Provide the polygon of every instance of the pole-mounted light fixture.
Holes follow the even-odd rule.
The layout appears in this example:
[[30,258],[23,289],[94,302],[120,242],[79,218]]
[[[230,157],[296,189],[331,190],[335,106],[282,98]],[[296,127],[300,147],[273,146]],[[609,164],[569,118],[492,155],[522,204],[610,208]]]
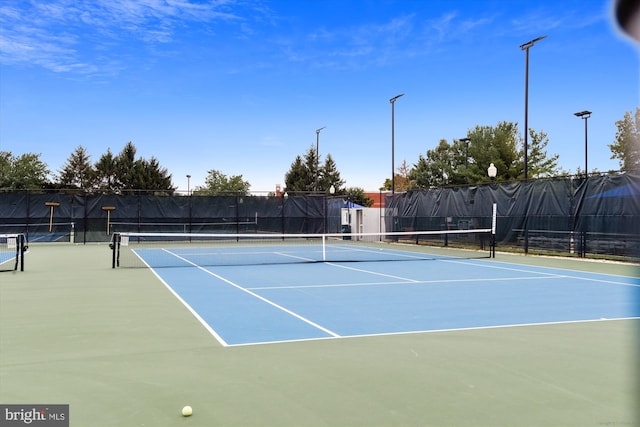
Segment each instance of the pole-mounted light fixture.
[[392,163],[391,186],[392,194],[396,193],[395,192],[395,160],[394,158],[395,154],[394,143],[395,131],[394,126],[395,128],[394,109],[395,101],[400,97],[404,96],[404,92],[391,98],[390,101],[392,108],[392,147],[391,163]]
[[593,112],[585,110],[580,112],[574,113],[574,115],[583,119],[585,124],[585,177],[588,177],[588,128],[587,124],[588,120]]
[[527,181],[528,179],[528,93],[529,59],[529,49],[537,42],[547,37],[548,36],[541,36],[519,46],[521,49],[526,51],[525,81],[525,108],[524,131],[524,180]]
[[316,141],[316,169],[315,186],[315,190],[318,191],[319,190],[318,186],[319,172],[319,135],[322,130],[326,128],[326,126],[323,126],[315,131],[317,136]]

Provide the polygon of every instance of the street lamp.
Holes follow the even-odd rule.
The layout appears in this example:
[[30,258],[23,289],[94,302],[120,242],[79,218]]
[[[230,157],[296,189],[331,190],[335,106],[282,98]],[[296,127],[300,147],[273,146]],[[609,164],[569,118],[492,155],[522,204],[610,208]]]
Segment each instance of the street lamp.
[[584,120],[585,128],[585,177],[589,178],[588,177],[588,136],[587,125],[588,119],[592,113],[593,112],[585,110],[580,112],[574,113],[574,115],[583,119]]
[[187,195],[190,195],[190,181],[191,175],[189,174],[186,175],[188,182],[188,190]]
[[390,101],[392,108],[392,154],[391,159],[392,165],[391,186],[392,194],[396,193],[395,192],[395,166],[394,151],[395,153],[394,144],[394,138],[395,134],[394,123],[394,109],[395,101],[401,97],[405,94],[400,94],[390,99]]
[[487,170],[487,173],[489,177],[491,180],[492,181],[496,178],[497,174],[497,169],[494,164],[495,163],[490,163],[490,165]]
[[318,185],[319,164],[319,133],[320,135],[320,131],[327,127],[325,126],[316,130],[316,137],[317,135],[316,142],[316,169],[315,186],[315,190],[318,191],[319,190]]
[[548,36],[542,36],[521,45],[520,48],[526,51],[526,59],[525,82],[525,107],[524,130],[524,180],[527,181],[528,179],[528,87],[529,65],[529,50],[536,42],[542,40]]

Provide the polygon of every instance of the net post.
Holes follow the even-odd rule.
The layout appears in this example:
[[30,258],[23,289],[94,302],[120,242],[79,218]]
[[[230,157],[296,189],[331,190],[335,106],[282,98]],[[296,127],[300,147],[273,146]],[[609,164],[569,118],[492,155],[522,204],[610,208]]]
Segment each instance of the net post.
[[24,255],[27,249],[26,242],[26,238],[24,234],[20,234],[19,237],[19,241],[20,241],[19,245],[20,249],[20,271],[23,272],[24,270]]
[[326,262],[326,241],[327,237],[326,234],[322,234],[322,261],[325,262]]
[[492,220],[491,227],[490,250],[490,256],[491,258],[495,258],[496,236],[497,214],[497,203],[493,203],[492,208]]
[[120,236],[121,238],[120,233],[113,233],[112,238],[110,245],[110,249],[112,250],[112,268],[116,269],[117,265],[117,261],[119,258]]

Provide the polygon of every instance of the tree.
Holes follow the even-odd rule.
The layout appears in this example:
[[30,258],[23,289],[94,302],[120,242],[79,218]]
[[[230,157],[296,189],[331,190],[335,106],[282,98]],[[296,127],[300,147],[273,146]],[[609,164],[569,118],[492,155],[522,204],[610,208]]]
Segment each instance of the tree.
[[608,145],[612,153],[611,159],[618,159],[621,170],[625,171],[640,170],[640,107],[638,107],[633,118],[631,112],[626,112],[623,119],[616,122],[617,131],[614,143]]
[[409,177],[415,189],[426,189],[447,184],[449,176],[453,175],[453,152],[450,144],[443,138],[435,149],[427,150],[426,156],[420,155],[418,161],[411,171]]
[[158,160],[154,157],[148,160],[142,158],[136,159],[136,147],[132,142],[128,142],[123,149],[114,160],[113,168],[116,178],[113,183],[114,190],[143,190],[167,193],[172,193],[176,189],[172,186],[171,177],[166,168],[161,167]]
[[109,148],[107,152],[100,157],[99,161],[94,164],[94,169],[96,173],[96,180],[95,184],[99,190],[111,191],[115,191],[117,187],[116,159]]
[[117,156],[115,160],[115,168],[117,180],[115,184],[116,188],[120,190],[137,190],[135,180],[135,164],[136,148],[132,142],[128,142],[123,149]]
[[537,132],[533,129],[529,129],[530,142],[528,160],[529,161],[528,170],[529,175],[534,178],[542,178],[556,176],[560,173],[557,163],[559,156],[557,153],[550,157],[549,157],[545,149],[549,142],[547,134],[543,131]]
[[193,194],[196,195],[215,195],[227,193],[232,193],[240,195],[247,195],[250,187],[250,182],[242,180],[242,175],[237,175],[229,177],[217,170],[209,170],[208,175],[205,179],[205,185],[196,187]]
[[323,165],[318,167],[315,147],[311,146],[307,151],[303,157],[297,155],[285,177],[285,191],[290,192],[327,192],[332,185],[338,194],[345,182],[341,178],[335,162],[329,153]]
[[357,187],[350,187],[343,190],[342,194],[350,201],[357,204],[362,206],[369,207],[373,205],[374,201],[366,195],[364,189]]
[[[524,175],[524,151],[518,149],[521,140],[516,123],[500,122],[495,126],[477,126],[469,132],[464,140],[454,140],[452,144],[442,139],[436,148],[427,151],[426,156],[420,156],[409,176],[411,180],[411,188],[423,189],[445,185],[477,184],[490,181],[487,170],[492,162],[498,170],[497,181],[504,181],[522,179]],[[537,178],[550,176],[559,173],[557,162],[559,155],[549,157],[545,149],[548,143],[547,133],[530,130],[531,142],[529,149],[530,155],[528,159],[531,176]]]
[[292,164],[290,169],[285,175],[285,190],[288,192],[310,192],[316,190],[316,177],[319,181],[319,174],[316,175],[317,168],[316,163],[317,160],[315,148],[313,146],[305,153],[304,158],[297,156]]
[[509,122],[500,122],[495,126],[477,126],[466,135],[470,138],[469,151],[470,160],[469,171],[469,182],[473,184],[491,181],[486,171],[492,162],[499,172],[495,180],[502,181],[516,180],[524,177],[524,150],[518,150],[521,140],[518,130],[517,124]]
[[87,154],[86,148],[80,145],[71,154],[59,172],[60,172],[58,179],[59,184],[65,187],[69,187],[78,188],[86,190],[92,189],[94,185],[96,177],[95,171],[90,161],[90,155]]
[[308,173],[308,177],[312,179],[304,186],[307,187],[307,191],[318,191],[319,182],[321,178],[321,173],[319,165],[320,160],[319,153],[316,151],[314,146],[311,146],[309,150],[305,153],[304,160],[304,164]]
[[291,166],[290,170],[285,174],[285,191],[289,192],[304,191],[309,191],[309,187],[310,183],[313,183],[315,178],[309,175],[309,171],[300,156],[297,156]]
[[[403,192],[412,189],[413,185],[410,179],[411,169],[407,164],[406,160],[403,160],[402,164],[397,168],[394,177],[394,181],[395,191]],[[386,178],[384,183],[380,190],[385,191],[392,191],[392,182],[390,178]]]
[[320,174],[319,184],[317,190],[325,192],[329,190],[333,186],[336,193],[340,193],[345,182],[340,176],[340,172],[337,170],[337,166],[335,162],[329,153],[326,157],[324,164],[319,172]]
[[150,160],[140,159],[136,161],[136,175],[137,189],[172,193],[176,189],[172,186],[171,177],[166,168],[161,167],[157,158],[152,156]]
[[0,151],[0,188],[5,189],[24,189],[28,190],[37,189],[41,189],[48,184],[48,176],[50,172],[45,163],[40,160],[40,154],[26,153],[19,156],[15,156],[10,152]]

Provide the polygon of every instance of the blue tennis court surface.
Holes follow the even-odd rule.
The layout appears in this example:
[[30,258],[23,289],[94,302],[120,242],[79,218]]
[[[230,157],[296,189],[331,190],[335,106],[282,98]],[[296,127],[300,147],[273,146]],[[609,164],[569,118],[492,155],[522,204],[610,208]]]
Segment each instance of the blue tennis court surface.
[[[640,317],[640,278],[599,274],[503,263],[490,259],[441,259],[424,261],[374,262],[339,262],[203,267],[188,261],[191,266],[157,268],[152,270],[218,340],[223,345],[227,346],[374,335],[586,321]],[[137,253],[144,260],[145,250]]]
[[11,261],[15,260],[15,253],[5,252],[0,252],[0,265],[7,263]]

